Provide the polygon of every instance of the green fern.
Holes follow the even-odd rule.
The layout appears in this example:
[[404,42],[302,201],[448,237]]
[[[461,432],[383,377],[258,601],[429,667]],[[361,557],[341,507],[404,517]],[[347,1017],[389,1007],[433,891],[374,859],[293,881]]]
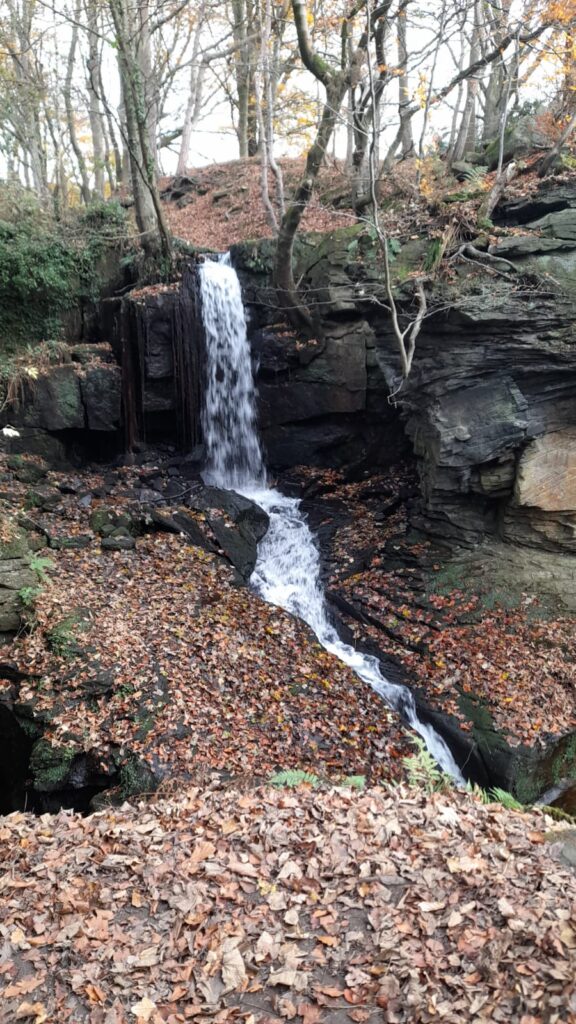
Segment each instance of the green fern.
[[36,555],[32,555],[30,559],[30,568],[38,575],[40,582],[45,582],[47,577],[46,574],[48,570],[54,567],[54,563],[52,559]]
[[407,773],[409,784],[430,793],[441,791],[451,786],[451,779],[443,772],[427,749],[423,740],[419,737],[414,737],[414,742],[418,750],[413,755],[403,758],[403,764]]
[[278,788],[288,787],[293,788],[303,783],[316,787],[320,784],[320,780],[316,775],[301,769],[279,771],[268,780],[269,784]]
[[524,811],[527,808],[522,804],[510,793],[497,787],[495,787],[489,790],[489,794],[493,801],[499,802],[501,805],[510,810]]
[[353,775],[344,777],[339,783],[340,786],[362,790],[366,787],[366,777],[363,775]]
[[498,787],[494,787],[486,791],[476,784],[467,784],[467,791],[480,800],[483,804],[498,803],[510,810],[517,810],[521,811],[526,809],[525,805],[521,804],[512,794]]
[[466,181],[477,185],[484,182],[489,168],[485,165],[476,165],[462,170],[462,176]]
[[18,596],[24,609],[29,611],[34,609],[37,600],[40,593],[40,588],[38,587],[29,586],[21,588],[18,592]]

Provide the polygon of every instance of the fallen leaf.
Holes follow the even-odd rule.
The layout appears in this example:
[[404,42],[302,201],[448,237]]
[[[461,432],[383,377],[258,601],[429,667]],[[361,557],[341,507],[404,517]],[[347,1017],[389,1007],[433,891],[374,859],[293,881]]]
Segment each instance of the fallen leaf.
[[156,1002],[151,1001],[148,997],[144,997],[141,1001],[131,1006],[131,1013],[139,1019],[147,1023],[150,1019],[157,1008]]

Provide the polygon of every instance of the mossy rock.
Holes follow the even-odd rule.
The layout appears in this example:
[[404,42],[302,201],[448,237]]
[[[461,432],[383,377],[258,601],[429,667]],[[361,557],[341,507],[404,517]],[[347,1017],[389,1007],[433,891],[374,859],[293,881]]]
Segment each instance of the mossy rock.
[[75,758],[79,752],[77,748],[72,746],[54,746],[44,739],[40,739],[34,745],[30,760],[30,771],[34,784],[36,791],[51,792],[65,787]]
[[78,641],[81,634],[86,632],[89,628],[91,616],[89,610],[85,608],[77,608],[60,620],[45,633],[46,641],[50,650],[59,657],[68,658],[75,657],[82,653],[82,648]]
[[40,508],[46,511],[51,511],[59,504],[62,499],[60,492],[49,488],[40,488],[36,489],[31,489],[27,492],[24,504],[26,509]]
[[83,534],[78,534],[67,537],[50,537],[49,543],[50,549],[61,550],[78,550],[86,548],[93,542],[93,538],[89,535]]
[[114,529],[116,524],[114,513],[110,510],[103,508],[95,510],[90,517],[90,527],[95,533],[102,534],[104,530]]
[[514,786],[513,793],[522,803],[529,804],[540,798],[541,794],[555,786],[564,779],[576,779],[576,730],[553,742],[543,751],[523,748],[517,752],[513,760],[510,773]]
[[7,460],[7,465],[12,471],[17,479],[22,483],[37,484],[46,477],[47,469],[35,462],[26,459],[21,455],[12,455]]
[[130,756],[120,769],[119,773],[121,794],[124,799],[134,796],[146,793],[152,793],[158,788],[159,780],[150,767],[140,760],[135,756]]
[[8,560],[28,557],[30,550],[29,542],[26,533],[18,529],[13,531],[13,535],[9,540],[0,542],[0,562]]

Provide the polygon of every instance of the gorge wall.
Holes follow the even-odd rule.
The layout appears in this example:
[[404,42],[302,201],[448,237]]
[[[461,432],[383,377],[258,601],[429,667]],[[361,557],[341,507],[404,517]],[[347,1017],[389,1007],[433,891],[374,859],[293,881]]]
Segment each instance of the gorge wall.
[[[280,319],[271,282],[273,247],[270,241],[234,245],[231,256],[242,280],[259,393],[260,422],[269,465],[277,471],[296,464],[374,468],[413,452],[418,464],[422,495],[412,510],[412,526],[436,541],[466,551],[490,539],[489,559],[495,552],[522,578],[525,566],[573,608],[576,579],[569,556],[576,550],[576,380],[574,320],[576,308],[576,186],[550,182],[532,198],[501,204],[495,219],[513,232],[475,241],[483,257],[455,259],[433,287],[410,378],[397,395],[399,364],[387,311],[376,245],[361,225],[318,236],[302,236],[297,247],[297,274],[309,302],[322,321],[322,337],[305,342]],[[18,428],[22,436],[9,442],[13,451],[37,447],[41,454],[64,458],[71,441],[97,437],[96,448],[131,447],[139,439],[167,438],[190,450],[202,440],[199,419],[203,345],[196,308],[193,264],[187,266],[181,286],[157,286],[103,301],[100,320],[101,345],[72,347],[69,362],[25,383],[21,401],[4,408],[1,420]],[[410,272],[421,264],[430,242],[412,238],[403,243],[392,264],[398,303],[410,312]]]

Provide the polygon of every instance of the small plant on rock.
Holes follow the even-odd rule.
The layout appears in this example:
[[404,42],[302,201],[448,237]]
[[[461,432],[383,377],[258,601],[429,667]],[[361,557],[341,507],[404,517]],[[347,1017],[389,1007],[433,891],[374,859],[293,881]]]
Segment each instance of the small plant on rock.
[[301,769],[289,769],[277,773],[268,780],[270,785],[280,788],[294,788],[302,784],[307,784],[316,787],[321,784],[319,777],[311,773]]
[[409,784],[430,793],[442,791],[451,787],[453,781],[440,768],[437,763],[427,749],[423,740],[419,737],[415,737],[414,742],[417,749],[413,755],[403,758],[403,764],[407,773]]

